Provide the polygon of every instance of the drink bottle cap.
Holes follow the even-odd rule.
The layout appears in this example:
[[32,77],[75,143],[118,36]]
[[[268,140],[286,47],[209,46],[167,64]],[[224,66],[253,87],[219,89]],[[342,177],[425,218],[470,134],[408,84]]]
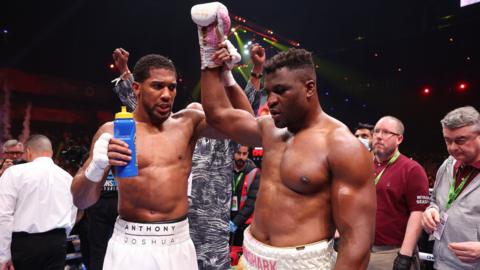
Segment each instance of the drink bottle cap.
[[115,119],[122,119],[129,118],[133,118],[133,114],[129,112],[126,111],[126,106],[121,106],[121,112],[116,113],[115,115]]

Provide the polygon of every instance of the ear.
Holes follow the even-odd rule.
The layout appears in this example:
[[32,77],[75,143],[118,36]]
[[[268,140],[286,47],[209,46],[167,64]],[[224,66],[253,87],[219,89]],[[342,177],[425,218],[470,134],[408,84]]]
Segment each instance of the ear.
[[404,138],[403,135],[399,135],[398,137],[397,135],[397,145],[400,145],[403,141]]
[[26,147],[25,150],[25,154],[24,156],[27,161],[32,161],[32,156],[30,147]]
[[309,99],[314,95],[316,94],[316,84],[314,80],[309,80],[305,82],[306,91],[306,95],[307,99]]
[[137,99],[137,101],[140,94],[140,90],[141,86],[140,83],[139,83],[135,81],[132,84],[132,88]]

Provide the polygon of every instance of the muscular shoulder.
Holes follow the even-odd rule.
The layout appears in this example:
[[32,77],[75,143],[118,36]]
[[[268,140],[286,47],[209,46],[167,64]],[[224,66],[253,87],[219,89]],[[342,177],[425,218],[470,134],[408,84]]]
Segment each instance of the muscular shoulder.
[[179,111],[172,115],[172,119],[178,121],[186,121],[190,122],[196,126],[200,122],[205,119],[205,115],[203,111],[195,109],[188,109],[188,108]]
[[94,142],[101,134],[105,133],[108,133],[113,134],[114,130],[114,125],[112,121],[104,123],[102,126],[101,125],[94,136]]
[[360,143],[358,139],[354,137],[347,127],[342,123],[334,119],[328,123],[326,128],[325,137],[329,152],[329,156],[332,158],[342,158],[343,155],[349,155],[353,152],[365,152],[359,150],[363,150],[364,146]]
[[334,123],[331,129],[326,134],[326,143],[328,150],[328,162],[334,175],[346,177],[353,179],[369,179],[373,172],[372,158],[370,154],[357,138],[355,138],[345,125]]
[[263,136],[267,135],[266,136],[271,138],[271,136],[278,137],[279,137],[279,135],[283,137],[283,134],[288,133],[287,129],[285,128],[281,129],[276,127],[274,122],[271,116],[269,115],[265,115],[256,118],[257,123],[260,129]]

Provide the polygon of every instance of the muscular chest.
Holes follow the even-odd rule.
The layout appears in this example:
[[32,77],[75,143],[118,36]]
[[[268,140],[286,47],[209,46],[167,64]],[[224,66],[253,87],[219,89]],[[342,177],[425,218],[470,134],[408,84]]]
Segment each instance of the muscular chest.
[[319,192],[329,184],[329,174],[327,164],[327,160],[326,149],[322,149],[321,142],[312,143],[312,140],[307,136],[300,136],[297,138],[290,138],[277,144],[276,150],[271,152],[270,167],[275,168],[275,174],[282,184],[294,191],[298,193],[307,194]]
[[191,133],[180,129],[172,129],[153,132],[140,129],[137,132],[136,146],[137,148],[137,157],[138,165],[140,169],[152,166],[166,166],[173,165],[190,161],[191,162],[192,149],[191,138]]

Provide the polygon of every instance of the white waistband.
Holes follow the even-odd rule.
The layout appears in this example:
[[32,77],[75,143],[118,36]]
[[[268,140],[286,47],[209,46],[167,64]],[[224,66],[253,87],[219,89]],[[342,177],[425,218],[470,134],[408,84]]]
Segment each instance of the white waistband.
[[257,266],[265,266],[269,265],[271,269],[330,269],[334,266],[336,258],[336,253],[333,248],[333,240],[327,240],[295,247],[275,247],[267,245],[257,240],[252,236],[248,227],[244,233],[243,252],[244,260],[251,267],[247,269],[260,269],[262,268]]
[[129,222],[119,218],[118,217],[114,227],[114,232],[112,236],[112,239],[119,241],[125,244],[141,246],[163,246],[174,245],[190,239],[188,219],[179,222],[163,223],[139,223]]

